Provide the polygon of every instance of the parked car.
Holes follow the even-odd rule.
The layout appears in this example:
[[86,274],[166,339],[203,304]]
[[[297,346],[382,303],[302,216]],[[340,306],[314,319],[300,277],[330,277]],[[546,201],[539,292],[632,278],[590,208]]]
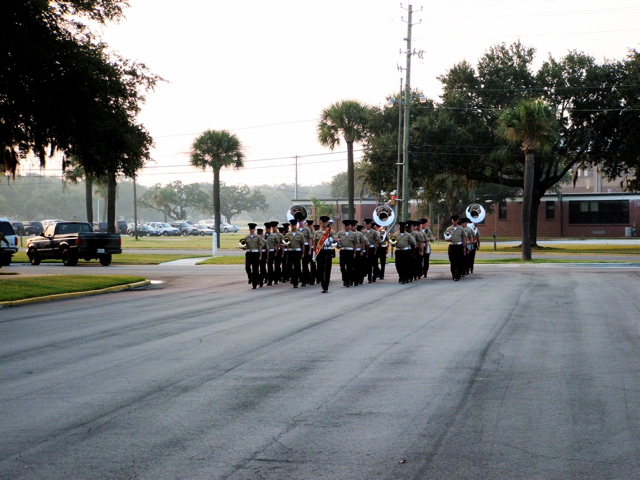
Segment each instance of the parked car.
[[6,266],[10,265],[13,256],[18,250],[18,237],[11,223],[8,219],[0,218],[0,231],[6,239],[6,241],[0,241],[0,266]]
[[85,260],[98,259],[103,266],[109,266],[112,260],[112,255],[122,253],[121,238],[119,234],[100,233],[94,232],[90,223],[86,222],[59,222],[49,224],[41,235],[29,239],[27,246],[27,252],[31,265],[39,265],[42,259],[61,259],[65,266],[75,266],[80,258]]
[[24,229],[24,235],[38,235],[44,231],[44,228],[42,222],[36,221],[23,221]]
[[196,224],[195,226],[201,236],[208,235],[212,236],[215,233],[213,229],[211,229],[205,225],[201,224]]
[[199,235],[198,229],[194,227],[194,225],[187,222],[171,222],[170,225],[175,228],[178,228],[183,236],[195,235]]
[[148,222],[146,225],[150,226],[154,229],[160,231],[161,235],[166,236],[180,236],[180,230],[164,222]]
[[230,224],[222,221],[220,229],[222,233],[229,233],[229,232],[233,233],[237,233],[239,229],[239,227]]
[[12,225],[17,236],[22,236],[24,235],[24,226],[23,222],[15,221],[11,223],[13,224]]
[[[148,237],[155,236],[160,236],[161,232],[148,225],[139,225],[137,229],[137,236],[144,236]],[[133,227],[129,227],[127,233],[131,236],[136,236],[136,231]]]
[[49,224],[60,222],[64,221],[60,219],[46,219],[41,222],[44,230]]

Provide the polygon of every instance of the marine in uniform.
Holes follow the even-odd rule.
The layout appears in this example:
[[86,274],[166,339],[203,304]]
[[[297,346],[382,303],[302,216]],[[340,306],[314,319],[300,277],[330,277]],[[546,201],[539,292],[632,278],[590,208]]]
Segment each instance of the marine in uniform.
[[363,220],[365,227],[364,234],[368,242],[367,253],[366,274],[368,282],[369,283],[375,282],[380,273],[378,266],[378,260],[377,251],[380,245],[380,236],[377,231],[373,226],[373,220],[368,218]]
[[363,284],[364,278],[366,274],[366,258],[368,243],[364,234],[362,233],[363,225],[358,225],[356,221],[355,231],[353,232],[356,237],[354,256],[354,284],[355,286]]
[[378,233],[380,237],[380,241],[378,247],[376,251],[378,274],[378,279],[384,280],[384,276],[386,267],[386,260],[388,252],[388,244],[389,246],[388,236],[386,228],[379,226],[378,229]]
[[310,231],[309,246],[307,255],[309,259],[309,278],[307,282],[308,285],[314,285],[317,281],[317,266],[315,261],[312,261],[312,258],[314,246],[313,242],[314,232],[318,230],[319,225],[314,225],[312,220],[307,220],[307,226]]
[[252,284],[252,288],[256,289],[260,279],[259,264],[262,256],[263,244],[262,240],[256,233],[256,228],[257,224],[253,223],[248,223],[249,235],[244,237],[246,253],[245,256],[245,267],[248,277],[248,283]]
[[303,285],[309,284],[311,279],[310,275],[311,251],[310,244],[311,246],[311,231],[304,219],[299,221],[299,231],[303,234],[304,238],[305,253],[302,256],[301,262],[302,266],[302,281]]
[[453,281],[458,281],[462,276],[464,265],[464,259],[466,244],[466,236],[463,227],[459,226],[458,223],[460,217],[456,215],[451,216],[452,225],[446,229],[445,234],[444,234],[449,244],[448,250],[448,254],[451,267],[450,267]]
[[423,233],[425,237],[425,250],[423,258],[422,269],[422,276],[427,279],[427,276],[430,264],[431,242],[435,241],[435,237],[430,229],[430,222],[428,218],[423,218],[425,219],[420,219],[421,227]]
[[307,286],[301,274],[301,259],[305,252],[304,236],[298,229],[298,220],[293,220],[290,222],[291,226],[291,231],[285,234],[284,239],[285,244],[288,243],[289,252],[288,254],[290,265],[290,277],[293,288],[298,288],[298,284],[301,282],[303,287]]
[[275,276],[275,264],[277,252],[280,242],[275,226],[272,226],[273,222],[264,222],[266,232],[265,236],[266,270],[266,276],[267,286],[273,285],[274,279],[277,284],[277,279]]
[[268,251],[266,242],[265,238],[264,229],[259,228],[255,231],[262,242],[262,250],[261,255],[259,261],[259,280],[258,284],[261,289],[267,281],[267,269],[266,264],[268,255]]
[[352,286],[354,281],[354,251],[356,238],[351,228],[356,223],[349,220],[344,220],[343,222],[344,230],[340,231],[337,235],[340,252],[340,268],[342,276],[343,286],[348,287]]
[[338,239],[335,233],[331,228],[330,223],[330,218],[327,216],[321,216],[319,229],[314,232],[313,237],[313,244],[315,247],[315,262],[317,266],[317,270],[318,280],[322,289],[322,293],[327,293],[329,287],[332,265],[332,260],[334,257],[335,251],[332,243],[336,243]]
[[415,239],[410,233],[406,231],[407,226],[405,222],[398,222],[398,226],[399,230],[396,234],[396,250],[395,254],[396,258],[396,268],[399,278],[399,283],[404,284],[412,281],[412,269],[414,253],[417,243]]
[[418,229],[420,223],[417,221],[408,221],[411,236],[412,235],[416,241],[416,247],[414,251],[414,257],[411,265],[412,275],[412,279],[417,281],[422,275],[422,268],[424,245],[424,241],[422,233]]

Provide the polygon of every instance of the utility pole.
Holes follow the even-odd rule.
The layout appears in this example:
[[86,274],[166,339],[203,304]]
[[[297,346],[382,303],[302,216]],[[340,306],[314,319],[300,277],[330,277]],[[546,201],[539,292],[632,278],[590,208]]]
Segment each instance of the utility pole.
[[403,132],[404,136],[403,149],[403,177],[402,200],[402,220],[406,221],[410,218],[409,203],[409,198],[410,194],[409,189],[409,138],[411,94],[411,56],[415,53],[421,57],[423,52],[413,52],[411,44],[412,38],[412,20],[413,10],[412,5],[408,5],[407,37],[405,39],[407,43],[406,58],[405,90],[404,95],[404,125]]
[[[400,87],[398,101],[399,120],[398,129],[398,143],[397,168],[397,175],[396,196],[398,199],[402,199],[401,193],[402,191],[402,153],[403,149],[402,144],[402,110],[403,112],[402,104],[403,92],[402,77],[400,80]],[[402,200],[396,200],[396,212],[397,218],[400,218],[401,208],[400,204]]]

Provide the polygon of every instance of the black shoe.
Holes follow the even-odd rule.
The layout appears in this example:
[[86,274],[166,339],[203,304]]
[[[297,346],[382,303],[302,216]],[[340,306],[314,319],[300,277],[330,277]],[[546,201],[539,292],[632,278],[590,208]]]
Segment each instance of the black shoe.
[[298,288],[298,285],[293,285],[293,288]]
[[322,293],[326,293],[329,291],[327,290],[322,290]]
[[248,281],[248,284],[251,284],[252,282],[250,278]]
[[252,289],[256,289],[256,288],[255,284],[253,287],[252,285]]

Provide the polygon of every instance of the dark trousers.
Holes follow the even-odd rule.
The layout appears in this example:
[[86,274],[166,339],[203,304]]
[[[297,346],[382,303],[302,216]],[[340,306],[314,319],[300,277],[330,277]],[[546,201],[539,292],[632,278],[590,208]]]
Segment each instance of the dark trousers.
[[310,271],[310,267],[311,257],[306,251],[305,254],[301,257],[302,267],[301,279],[303,286],[311,282]]
[[276,255],[274,261],[274,282],[277,283],[281,281],[282,279],[282,261],[283,255],[282,250],[277,250]]
[[452,278],[455,280],[459,280],[463,272],[464,268],[464,245],[449,245],[448,250],[449,262],[450,260]]
[[366,261],[367,266],[366,275],[367,273],[367,278],[369,282],[375,282],[379,275],[378,260],[377,253],[378,247],[369,247],[368,250],[367,263]]
[[354,250],[340,250],[340,268],[342,276],[343,285],[347,286],[352,284],[354,280],[354,269],[353,265],[354,261]]
[[403,250],[397,249],[395,253],[395,260],[396,268],[399,278],[399,282],[407,282],[411,279],[413,274],[412,267],[412,262],[413,258],[412,254],[412,250]]
[[275,264],[276,258],[275,251],[268,251],[268,258],[266,262],[266,273],[267,285],[271,285],[275,279],[277,282],[277,278],[275,276]]
[[429,271],[430,261],[430,253],[426,253],[423,257],[422,273],[423,277],[427,278],[428,269]]
[[[310,260],[309,266],[310,270],[309,275],[310,273],[309,281],[308,283],[312,284],[317,283],[318,274],[317,271],[317,262],[311,261]],[[313,253],[311,253],[310,258],[312,258]]]
[[267,283],[267,262],[266,255],[263,251],[263,253],[259,261],[259,284],[261,288],[266,281]]
[[386,246],[380,246],[375,250],[377,250],[376,254],[377,260],[378,258],[379,265],[378,269],[379,273],[378,277],[382,279],[384,278],[384,273],[385,273],[387,253],[388,247]]
[[301,258],[302,252],[293,250],[291,250],[287,255],[290,265],[290,273],[291,283],[296,288],[301,280]]
[[245,269],[252,284],[254,288],[256,287],[259,282],[260,278],[259,267],[260,259],[259,261],[260,253],[256,252],[247,252],[245,260]]
[[328,249],[321,249],[317,256],[316,260],[317,270],[317,277],[320,284],[321,284],[322,290],[328,290],[329,286],[332,265],[333,251]]

